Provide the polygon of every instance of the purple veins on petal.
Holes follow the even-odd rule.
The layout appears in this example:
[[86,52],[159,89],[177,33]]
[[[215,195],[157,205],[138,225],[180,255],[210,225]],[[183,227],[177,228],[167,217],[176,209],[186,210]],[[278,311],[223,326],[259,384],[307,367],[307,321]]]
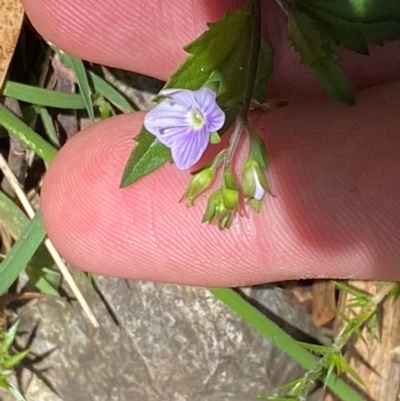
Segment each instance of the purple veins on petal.
[[171,149],[173,159],[178,169],[183,170],[188,169],[199,161],[205,150],[209,142],[209,133],[206,127],[204,127],[193,135],[189,134],[178,139],[174,144]]
[[216,94],[211,90],[207,88],[202,88],[196,91],[180,89],[169,89],[161,91],[160,94],[167,97],[165,100],[158,105],[145,116],[144,124],[145,128],[167,147],[171,148],[172,156],[178,168],[183,169],[189,168],[195,164],[201,157],[207,147],[209,140],[209,133],[217,131],[222,128],[225,121],[225,114],[216,102]]

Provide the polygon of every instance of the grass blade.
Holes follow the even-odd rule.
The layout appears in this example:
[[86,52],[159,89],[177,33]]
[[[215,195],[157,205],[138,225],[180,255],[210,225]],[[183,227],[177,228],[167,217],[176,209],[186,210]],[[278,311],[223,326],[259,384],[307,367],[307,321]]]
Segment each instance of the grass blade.
[[[46,268],[55,265],[43,244],[37,250],[30,261],[25,270],[31,283],[43,294],[55,296],[60,296],[57,290],[60,286],[61,282],[61,276],[59,272]],[[2,192],[0,190],[0,221],[11,235],[15,239],[19,238],[28,225],[29,223],[29,219],[15,203]]]
[[52,144],[58,148],[60,147],[60,144],[59,139],[57,134],[50,114],[46,108],[44,107],[38,106],[34,106],[35,110],[38,115],[40,115],[43,126],[48,137]]
[[57,92],[57,91],[40,88],[34,86],[22,84],[10,81],[7,81],[2,94],[5,96],[29,103],[41,106],[65,109],[82,109],[86,108],[84,100],[80,94],[73,94]]
[[69,55],[65,53],[60,52],[60,55],[65,64],[72,69],[75,75],[77,83],[87,111],[91,121],[94,122],[95,118],[90,86],[88,78],[84,64],[82,60],[76,58]]
[[89,71],[89,75],[92,81],[94,89],[97,92],[105,98],[117,108],[122,112],[126,113],[134,111],[132,107],[124,96],[117,90],[111,85],[102,78],[91,71]]
[[5,293],[17,278],[19,274],[23,271],[42,242],[46,234],[42,221],[40,212],[37,212],[19,239],[14,245],[6,257],[0,264],[0,275],[1,279],[0,284],[0,295]]
[[[309,370],[314,368],[317,360],[314,356],[300,345],[294,339],[278,326],[255,308],[233,290],[224,288],[210,288],[209,290],[214,296],[225,304],[251,326],[261,334],[305,369]],[[364,401],[366,400],[342,380],[333,374],[325,381],[326,386],[335,394],[344,401],[350,400],[355,401]]]
[[26,227],[28,223],[28,218],[16,204],[8,197],[4,193],[0,191],[0,220],[3,226],[6,228],[13,238],[19,238],[23,231]]
[[47,162],[51,162],[55,156],[57,152],[57,150],[47,142],[34,131],[20,119],[4,106],[0,104],[0,124],[11,133],[26,144],[30,148],[40,157]]

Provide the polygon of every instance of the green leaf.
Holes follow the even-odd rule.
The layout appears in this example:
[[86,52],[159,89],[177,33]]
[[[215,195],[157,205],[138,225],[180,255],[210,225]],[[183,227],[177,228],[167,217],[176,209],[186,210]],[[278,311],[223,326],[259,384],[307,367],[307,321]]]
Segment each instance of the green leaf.
[[388,295],[388,299],[389,298],[393,299],[394,302],[397,301],[400,296],[400,284],[398,281],[393,287],[393,288]]
[[0,264],[0,295],[4,294],[16,279],[20,273],[26,266],[42,242],[46,233],[41,218],[40,212],[36,212],[35,216],[31,221],[20,238],[14,245],[4,259]]
[[343,374],[341,373],[346,373],[351,377],[359,384],[362,386],[366,385],[365,384],[353,368],[348,364],[343,355],[339,354],[332,354],[332,355],[329,359],[329,364],[330,366],[334,366],[336,370],[338,375]]
[[91,71],[89,71],[89,75],[91,80],[92,80],[93,86],[96,92],[97,92],[105,98],[117,108],[121,111],[125,113],[134,111],[132,107],[123,95],[119,92],[111,85],[102,78],[97,75]]
[[392,40],[400,38],[400,2],[397,0],[343,0],[327,1],[315,0],[295,0],[295,4],[298,9],[304,11],[317,22],[322,32],[329,36],[335,43],[340,44],[361,53],[368,54],[368,43],[381,44],[386,40]]
[[[236,48],[239,42],[243,42],[243,31],[249,27],[249,16],[246,12],[235,10],[227,13],[225,18],[215,23],[208,24],[209,29],[198,38],[183,49],[188,53],[191,54],[171,77],[164,88],[181,88],[195,90],[199,89],[207,80],[210,76],[212,72],[218,70],[227,58]],[[242,59],[241,64],[246,63],[247,60]]]
[[330,352],[330,347],[313,344],[309,343],[299,342],[298,343],[308,350],[313,352],[317,354],[322,356]]
[[38,106],[34,106],[34,108],[37,114],[40,115],[41,120],[48,138],[51,142],[52,144],[58,148],[60,147],[60,144],[58,136],[54,126],[52,118],[50,114],[46,108],[44,107]]
[[[41,250],[45,251],[40,246],[37,252],[36,252],[31,261],[26,268],[26,272],[29,278],[29,281],[43,294],[56,297],[60,296],[60,294],[56,288],[60,288],[62,281],[62,277],[60,272],[44,267],[38,263],[42,260],[44,255],[47,260],[47,254],[40,252]],[[45,266],[49,266],[52,264],[46,263]]]
[[0,125],[6,129],[12,134],[22,141],[36,153],[40,157],[47,162],[51,162],[55,156],[58,151],[42,138],[20,119],[4,106],[0,104]]
[[[42,244],[32,257],[26,269],[27,274],[31,283],[43,294],[55,296],[59,296],[57,289],[60,285],[60,272],[48,269],[43,266],[53,266],[53,261],[48,252]],[[27,217],[15,203],[2,192],[0,190],[0,222],[4,225],[14,238],[19,238],[23,233],[29,223],[29,219]]]
[[95,102],[99,110],[101,118],[101,120],[105,120],[115,115],[113,108],[109,102],[101,95],[96,93],[94,96]]
[[332,280],[332,283],[339,289],[354,296],[355,297],[361,297],[365,298],[372,299],[372,295],[369,293],[352,285],[349,285],[348,283],[341,281]]
[[16,336],[19,322],[18,319],[8,330],[8,331],[4,333],[2,331],[0,338],[0,354],[2,354],[7,353],[12,344],[13,343]]
[[242,32],[241,37],[237,38],[236,45],[233,52],[232,50],[219,65],[216,65],[208,79],[203,86],[212,86],[216,85],[217,90],[218,102],[221,107],[225,109],[234,107],[242,102],[246,88],[246,84],[248,73],[248,62],[250,55],[251,32],[250,25],[250,20],[241,28]]
[[273,70],[273,51],[270,45],[266,41],[262,40],[261,42],[260,53],[257,70],[257,73],[254,86],[253,97],[258,103],[262,104],[266,102],[268,89],[268,82]]
[[17,365],[18,364],[29,354],[30,350],[28,349],[23,351],[9,357],[5,360],[2,367],[5,369],[10,369]]
[[299,53],[301,63],[309,68],[312,75],[327,94],[337,99],[346,104],[353,104],[354,100],[351,88],[348,80],[340,66],[337,59],[330,46],[330,42],[321,32],[313,20],[303,13],[294,13],[289,16],[288,20],[287,29],[288,37],[295,50]]
[[250,150],[249,154],[260,166],[263,170],[267,170],[268,166],[268,161],[266,149],[264,141],[258,134],[250,124],[247,128],[250,138]]
[[7,81],[2,94],[5,96],[13,98],[25,102],[40,106],[51,107],[65,109],[85,109],[85,104],[81,94],[73,94],[57,92],[57,91],[40,88],[34,86],[22,84],[10,81]]
[[59,53],[61,58],[66,65],[74,72],[79,89],[84,101],[87,112],[91,121],[94,122],[95,118],[90,86],[88,78],[85,67],[83,61],[60,51]]
[[7,230],[13,238],[18,238],[22,233],[28,224],[28,218],[16,204],[1,191],[0,192],[0,219],[1,223]]
[[156,170],[163,165],[167,161],[172,162],[172,159],[170,149],[161,144],[155,137],[144,129],[143,128],[139,135],[135,139],[138,143],[131,154],[124,171],[121,182],[121,189],[137,181],[141,178]]

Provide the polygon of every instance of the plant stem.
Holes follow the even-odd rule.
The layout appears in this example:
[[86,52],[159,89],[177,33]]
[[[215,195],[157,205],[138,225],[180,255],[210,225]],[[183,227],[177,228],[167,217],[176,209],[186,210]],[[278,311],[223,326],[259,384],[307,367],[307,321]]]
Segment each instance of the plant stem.
[[225,158],[225,167],[230,165],[243,129],[248,123],[248,114],[251,103],[257,73],[261,41],[261,5],[260,0],[248,0],[252,24],[251,29],[251,44],[250,42],[251,49],[247,79],[243,102],[237,117],[236,117],[234,130],[230,138],[229,145]]

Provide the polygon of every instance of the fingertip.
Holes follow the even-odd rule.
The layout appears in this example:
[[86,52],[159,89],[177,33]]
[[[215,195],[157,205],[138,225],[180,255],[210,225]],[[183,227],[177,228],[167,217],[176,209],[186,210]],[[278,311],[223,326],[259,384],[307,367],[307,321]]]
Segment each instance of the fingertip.
[[189,210],[180,201],[190,176],[187,171],[178,171],[173,165],[167,165],[131,186],[123,189],[119,188],[123,170],[133,145],[133,138],[139,130],[143,119],[142,112],[110,119],[89,128],[78,135],[65,145],[51,166],[43,185],[41,202],[44,222],[50,238],[63,256],[73,264],[87,271],[113,276],[197,285],[237,285],[260,280],[259,261],[260,251],[249,255],[246,250],[257,236],[251,219],[238,224],[228,232],[221,232],[215,227],[200,225],[205,200],[200,201],[196,207]]

